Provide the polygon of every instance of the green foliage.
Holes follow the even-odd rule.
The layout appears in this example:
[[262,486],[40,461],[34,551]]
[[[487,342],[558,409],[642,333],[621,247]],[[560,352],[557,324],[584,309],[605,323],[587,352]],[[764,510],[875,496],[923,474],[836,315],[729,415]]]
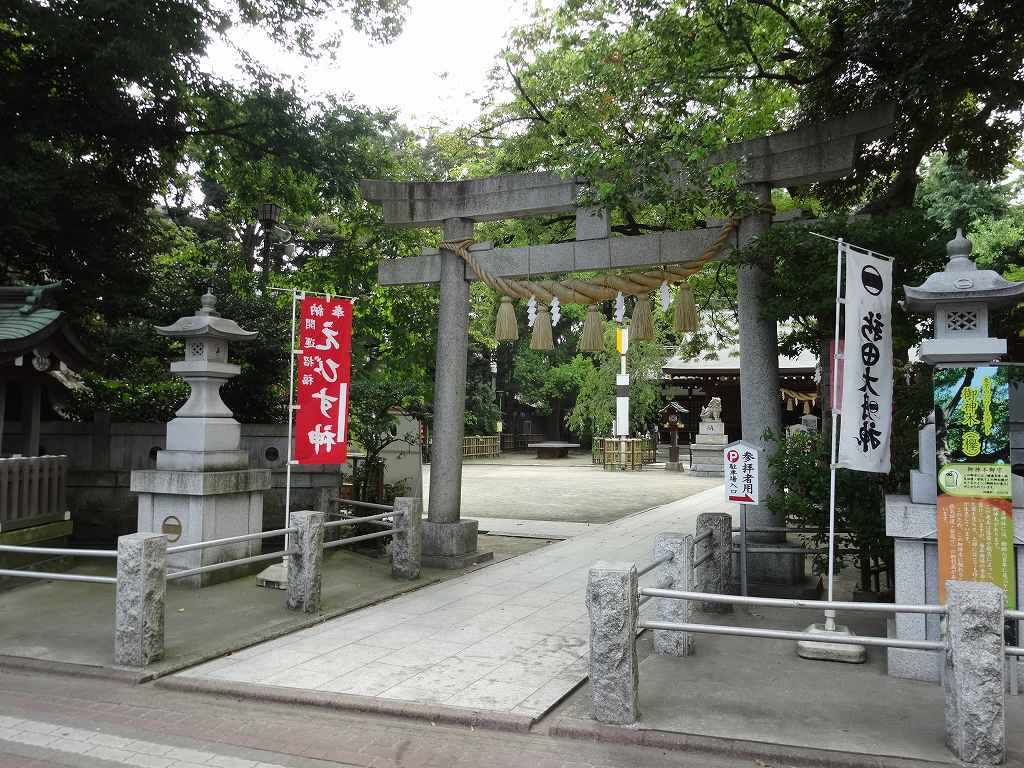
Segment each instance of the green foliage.
[[771,272],[763,300],[764,313],[784,323],[787,329],[780,338],[780,350],[786,354],[794,354],[803,348],[821,353],[823,343],[833,337],[835,310],[836,244],[811,234],[818,233],[882,253],[893,258],[893,342],[896,355],[904,357],[909,349],[931,333],[930,325],[903,311],[899,305],[903,285],[920,285],[929,274],[944,267],[946,259],[945,245],[949,238],[945,230],[916,210],[905,210],[891,215],[857,219],[829,218],[816,221],[811,225],[776,225],[747,247],[733,253],[735,262],[759,264]]
[[[600,436],[609,434],[616,410],[615,377],[620,371],[620,361],[615,345],[615,322],[605,321],[605,351],[594,354],[592,363],[580,364],[583,369],[578,398],[575,405],[567,416],[566,422],[570,428],[584,435]],[[645,432],[653,422],[659,409],[664,405],[664,397],[660,388],[661,372],[664,361],[664,347],[657,338],[653,341],[630,342],[626,365],[630,376],[630,427],[632,434]]]
[[959,228],[966,231],[978,218],[999,218],[1007,211],[1012,193],[1010,185],[987,182],[976,178],[963,163],[944,154],[929,158],[926,173],[917,189],[915,206],[925,211],[928,217],[942,226],[944,230],[952,232]]
[[[815,533],[802,535],[804,543],[815,548],[828,548],[830,478],[828,437],[826,433],[797,432],[789,436],[775,439],[776,449],[769,459],[769,474],[776,490],[767,500],[768,507],[793,527],[817,529]],[[854,556],[840,554],[836,556],[836,573],[856,557],[863,575],[871,557],[892,563],[892,542],[885,536],[884,516],[878,513],[884,505],[884,490],[881,476],[837,470],[836,529],[849,533],[836,538],[836,548],[852,548],[859,552]],[[827,573],[828,555],[815,555],[814,560],[815,572]]]
[[[279,42],[308,55],[316,51],[318,40],[331,33],[338,11],[371,34],[385,40],[399,31],[403,0],[280,0],[215,3],[208,0],[169,0],[160,3],[75,0],[42,3],[29,0],[7,2],[0,27],[0,101],[5,117],[0,128],[0,211],[0,261],[3,281],[48,282],[66,280],[75,316],[96,312],[112,318],[133,305],[147,287],[150,259],[159,252],[161,235],[148,215],[154,197],[166,191],[197,150],[200,156],[243,152],[258,174],[261,159],[273,157],[288,166],[296,135],[311,127],[330,136],[329,125],[310,126],[294,93],[249,61],[250,86],[240,89],[215,78],[202,61],[209,44],[235,23],[261,28]],[[330,179],[337,163],[321,163],[315,170]]]

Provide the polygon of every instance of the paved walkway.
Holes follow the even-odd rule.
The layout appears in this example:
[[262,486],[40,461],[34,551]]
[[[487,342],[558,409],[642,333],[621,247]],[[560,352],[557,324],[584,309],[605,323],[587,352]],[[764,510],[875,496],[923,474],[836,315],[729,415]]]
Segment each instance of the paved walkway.
[[489,517],[480,519],[480,532],[498,536],[553,539],[564,540],[585,534],[602,525],[602,523],[591,523],[569,522],[553,520],[535,520],[529,519]]
[[584,597],[588,569],[598,560],[649,562],[655,533],[667,530],[691,532],[699,512],[732,511],[718,486],[693,496],[595,528],[587,533],[473,573],[329,621],[181,673],[188,676],[352,694],[540,716],[587,676],[589,630]]
[[[461,509],[463,518],[501,518],[590,523],[606,523],[636,512],[672,502],[721,484],[721,480],[695,477],[687,473],[667,472],[663,467],[650,466],[641,471],[608,471],[589,463],[589,457],[572,457],[565,459],[532,461],[528,463],[488,463],[468,461],[463,465]],[[429,506],[429,465],[424,470],[425,507]]]

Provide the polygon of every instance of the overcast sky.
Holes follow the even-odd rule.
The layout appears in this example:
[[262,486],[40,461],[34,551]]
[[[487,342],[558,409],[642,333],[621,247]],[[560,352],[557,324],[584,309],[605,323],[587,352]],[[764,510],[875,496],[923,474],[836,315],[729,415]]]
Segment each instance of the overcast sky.
[[[372,107],[397,109],[403,121],[413,127],[425,127],[441,117],[452,123],[467,122],[478,114],[472,98],[482,93],[487,73],[492,67],[510,28],[529,19],[527,0],[410,0],[403,33],[390,45],[371,44],[365,37],[348,29],[336,61],[311,62],[280,50],[264,36],[250,31],[233,32],[234,43],[242,45],[272,71],[301,79],[311,94],[351,94],[357,102]],[[231,76],[238,59],[230,46],[217,42],[209,52],[210,67],[220,75]]]

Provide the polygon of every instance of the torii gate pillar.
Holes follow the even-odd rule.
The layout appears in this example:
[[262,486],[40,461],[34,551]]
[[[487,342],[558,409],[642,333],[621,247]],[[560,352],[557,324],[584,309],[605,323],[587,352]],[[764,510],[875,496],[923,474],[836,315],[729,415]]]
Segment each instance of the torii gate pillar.
[[[440,255],[440,286],[438,331],[436,351],[434,410],[428,519],[423,526],[423,564],[432,567],[457,568],[492,557],[492,553],[478,553],[477,548],[478,521],[460,519],[466,378],[468,349],[469,289],[463,260],[454,252],[442,251]],[[451,217],[443,222],[443,238],[449,241],[473,238],[473,220]]]
[[[742,439],[759,447],[760,498],[765,499],[774,492],[769,481],[767,462],[774,445],[764,440],[762,436],[767,429],[777,436],[782,433],[782,415],[778,358],[778,336],[776,318],[764,316],[763,296],[767,288],[767,274],[758,265],[743,265],[737,271],[740,365],[740,384]],[[775,584],[784,585],[798,583],[802,576],[802,555],[748,555],[747,570],[749,581],[767,585]],[[761,212],[744,218],[738,231],[741,247],[768,230],[772,221],[771,213]],[[747,525],[752,528],[777,527],[785,525],[766,505],[747,505]],[[771,203],[771,184],[757,184],[752,186],[759,203],[766,207]],[[780,534],[750,534],[749,540],[756,542],[776,542],[786,537]]]

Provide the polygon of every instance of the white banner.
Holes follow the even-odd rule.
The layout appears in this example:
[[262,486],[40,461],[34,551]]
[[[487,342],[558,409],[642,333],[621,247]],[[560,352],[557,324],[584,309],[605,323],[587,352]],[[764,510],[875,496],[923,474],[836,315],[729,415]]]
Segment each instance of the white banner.
[[863,472],[888,473],[890,469],[890,445],[893,381],[891,311],[892,293],[892,261],[862,253],[843,244],[846,257],[845,334],[842,399],[837,466]]

